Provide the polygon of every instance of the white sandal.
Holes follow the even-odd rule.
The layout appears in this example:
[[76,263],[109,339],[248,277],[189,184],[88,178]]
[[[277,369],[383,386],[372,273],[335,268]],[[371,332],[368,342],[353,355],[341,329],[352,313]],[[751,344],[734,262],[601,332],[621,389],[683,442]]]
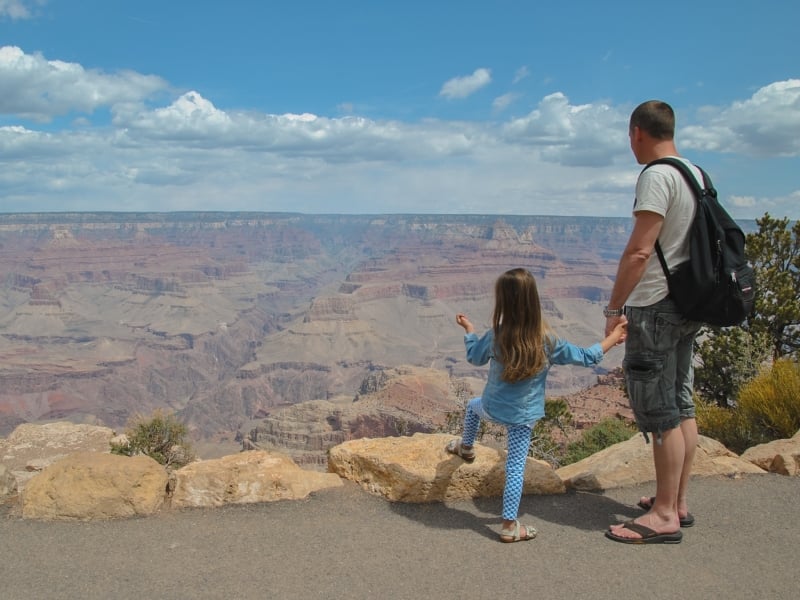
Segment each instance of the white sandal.
[[[533,526],[524,526],[520,524],[518,520],[515,520],[515,524],[513,529],[501,529],[500,536],[500,540],[505,543],[509,543],[521,541],[526,541],[534,539],[537,536],[538,532]],[[521,532],[524,532],[525,536],[521,537]]]
[[454,454],[460,457],[465,461],[469,463],[473,462],[475,459],[475,453],[474,448],[465,449],[460,439],[454,439],[449,442],[445,449],[449,453]]

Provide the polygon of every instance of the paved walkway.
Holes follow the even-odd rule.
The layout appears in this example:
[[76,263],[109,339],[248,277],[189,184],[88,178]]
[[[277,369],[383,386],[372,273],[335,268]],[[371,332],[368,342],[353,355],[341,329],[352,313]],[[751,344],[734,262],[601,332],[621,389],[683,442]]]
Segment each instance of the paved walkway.
[[800,541],[800,478],[752,474],[741,479],[695,478],[689,507],[698,520],[696,526],[685,530],[681,545],[631,546],[607,540],[602,533],[609,523],[641,514],[634,505],[639,496],[652,493],[650,485],[613,490],[603,494],[572,493],[561,496],[523,496],[522,519],[540,529],[537,540],[505,545],[497,541],[499,498],[428,505],[393,504],[365,493],[352,484],[300,501],[170,512],[149,518],[109,522],[72,523],[24,521],[10,511],[0,514],[0,597],[6,600],[70,599],[92,600],[309,599],[502,599],[527,598],[607,600],[625,598],[672,599],[796,599],[800,593],[796,558]]

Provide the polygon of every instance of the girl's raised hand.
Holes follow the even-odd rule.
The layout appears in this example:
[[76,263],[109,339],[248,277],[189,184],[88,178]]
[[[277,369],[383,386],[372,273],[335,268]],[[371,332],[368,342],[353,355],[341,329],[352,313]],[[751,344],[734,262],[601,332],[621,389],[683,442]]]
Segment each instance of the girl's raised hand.
[[474,327],[466,315],[462,313],[456,313],[456,320],[457,324],[463,328],[467,333],[471,333],[474,331]]

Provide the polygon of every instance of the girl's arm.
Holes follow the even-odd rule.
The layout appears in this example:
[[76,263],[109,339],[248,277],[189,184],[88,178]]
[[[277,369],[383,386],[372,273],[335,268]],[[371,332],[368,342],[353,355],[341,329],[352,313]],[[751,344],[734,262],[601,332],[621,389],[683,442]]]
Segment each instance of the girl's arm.
[[456,320],[457,324],[464,328],[466,334],[470,333],[474,333],[474,327],[473,325],[466,315],[462,313],[458,313],[456,316]]
[[624,341],[626,333],[627,321],[626,317],[622,316],[619,323],[614,327],[607,337],[587,348],[580,347],[561,339],[556,339],[555,343],[549,358],[552,364],[566,365],[571,364],[589,366],[599,364],[607,351]]

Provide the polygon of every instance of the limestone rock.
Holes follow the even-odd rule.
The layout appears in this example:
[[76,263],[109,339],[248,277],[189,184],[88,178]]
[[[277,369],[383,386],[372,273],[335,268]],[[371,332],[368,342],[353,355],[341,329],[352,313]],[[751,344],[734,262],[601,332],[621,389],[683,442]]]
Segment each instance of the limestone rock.
[[16,492],[17,488],[16,479],[5,465],[0,464],[0,502],[8,496]]
[[334,474],[303,470],[285,454],[262,451],[248,451],[212,460],[195,462],[175,471],[175,488],[171,504],[173,508],[194,507],[216,507],[228,504],[250,503],[303,498],[317,490],[344,485],[341,479]]
[[[445,447],[454,436],[447,434],[428,434],[418,433],[410,437],[399,437],[352,440],[329,449],[328,470],[360,485],[364,490],[392,501],[420,503],[473,498],[502,496],[505,478],[505,453],[479,444],[475,444],[476,458],[473,463],[467,463],[458,457],[446,452]],[[528,458],[525,472],[523,494],[557,494],[566,492],[564,484],[548,464]]]
[[4,465],[15,478],[17,487],[22,491],[27,481],[43,469],[54,462],[78,451],[110,453],[109,443],[115,434],[112,429],[105,427],[65,422],[54,422],[45,424],[20,424],[6,439],[0,439],[0,464]]
[[166,470],[151,458],[144,456],[129,457],[91,452],[76,452],[52,464],[28,482],[22,495],[22,517],[30,519],[59,520],[99,520],[150,515],[158,511],[164,503],[167,478]]
[[[650,444],[645,444],[643,434],[639,433],[630,439],[607,448],[583,460],[558,469],[557,473],[568,487],[584,491],[598,491],[637,484],[655,480],[652,452],[653,439],[650,435]],[[730,476],[745,473],[764,473],[764,470],[740,458],[718,442],[710,438],[699,436],[698,445],[693,466],[693,475],[703,476],[718,475]]]
[[741,455],[742,459],[748,461],[769,472],[792,476],[800,475],[800,431],[789,439],[777,440],[749,448]]
[[451,389],[452,383],[447,371],[406,365],[393,368],[371,371],[361,383],[355,398],[307,401],[273,411],[266,415],[247,433],[242,449],[256,448],[277,451],[289,455],[294,462],[307,466],[311,465],[327,470],[327,449],[349,440],[367,437],[375,438],[431,431],[444,423],[444,415],[455,406]]

